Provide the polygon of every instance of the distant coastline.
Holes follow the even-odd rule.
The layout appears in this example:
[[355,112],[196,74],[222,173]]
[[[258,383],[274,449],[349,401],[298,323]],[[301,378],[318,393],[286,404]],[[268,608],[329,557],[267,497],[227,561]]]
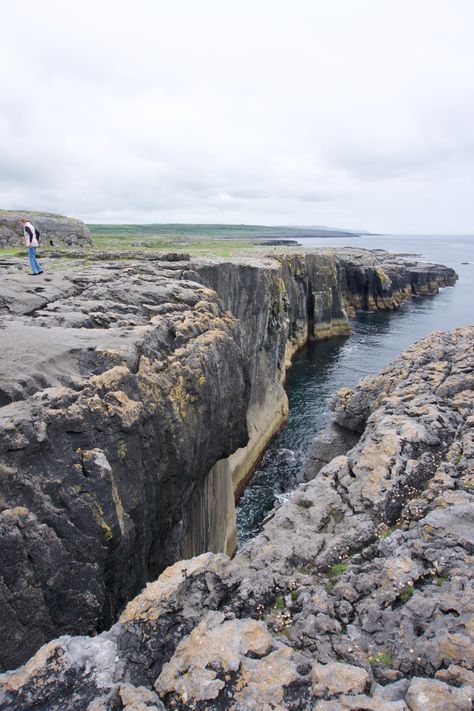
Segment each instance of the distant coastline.
[[130,235],[146,237],[182,238],[231,239],[280,239],[291,238],[295,239],[316,238],[352,238],[372,234],[364,231],[359,231],[336,229],[325,227],[265,226],[254,225],[216,224],[196,224],[170,223],[168,224],[123,224],[119,225],[101,224],[89,224],[88,226],[93,236],[116,236],[125,237]]

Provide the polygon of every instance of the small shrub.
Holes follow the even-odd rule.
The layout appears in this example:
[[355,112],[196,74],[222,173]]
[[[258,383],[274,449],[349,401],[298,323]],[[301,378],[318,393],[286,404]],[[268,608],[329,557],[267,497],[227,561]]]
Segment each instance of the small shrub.
[[347,564],[343,563],[336,563],[331,566],[330,573],[331,576],[334,577],[338,576],[345,572],[347,568]]
[[396,530],[396,526],[392,526],[394,527],[387,528],[381,531],[378,535],[379,539],[383,539],[387,538]]
[[372,666],[376,665],[380,665],[390,667],[393,665],[393,660],[391,656],[388,652],[383,652],[376,655],[369,656],[368,661]]
[[274,604],[274,608],[278,610],[280,610],[285,609],[286,605],[285,606],[285,601],[283,596],[278,596],[275,600]]
[[290,594],[291,595],[291,599],[293,602],[297,600],[298,596],[298,594],[296,590],[292,590]]
[[406,603],[412,596],[414,592],[414,587],[412,586],[408,586],[406,590],[399,595],[399,599],[404,603]]

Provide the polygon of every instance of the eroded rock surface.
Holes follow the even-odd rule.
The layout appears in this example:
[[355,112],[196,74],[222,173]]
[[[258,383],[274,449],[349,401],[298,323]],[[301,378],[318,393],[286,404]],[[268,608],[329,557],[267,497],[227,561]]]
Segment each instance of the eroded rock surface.
[[[61,275],[52,298],[25,315],[5,316],[2,325],[1,429],[2,503],[0,522],[2,541],[1,627],[3,631],[1,661],[4,666],[15,664],[49,638],[60,632],[88,632],[112,623],[123,604],[170,563],[186,555],[185,542],[186,518],[192,493],[215,463],[246,442],[249,385],[235,319],[224,311],[215,292],[199,284],[180,280],[173,270],[120,265],[77,270]],[[24,293],[14,302],[18,310],[23,302],[29,310],[30,294]]]
[[[0,583],[0,668],[12,668],[25,661],[42,644],[60,634],[92,634],[109,627],[125,604],[150,580],[175,561],[205,551],[233,550],[235,528],[233,496],[267,441],[286,417],[286,396],[282,383],[290,355],[308,339],[348,333],[349,281],[341,279],[342,269],[372,275],[385,261],[373,253],[346,251],[228,260],[169,258],[105,261],[87,265],[76,259],[67,264],[45,261],[45,274],[36,280],[20,270],[13,259],[0,287],[0,353],[2,364],[0,379],[0,472],[2,483],[0,509],[1,578]],[[431,289],[455,281],[452,269],[429,266]],[[387,297],[392,287],[372,276],[369,283],[363,278],[361,283],[376,305],[380,286]],[[399,280],[411,291],[410,273],[401,263]],[[309,536],[308,552],[318,553],[319,537]],[[360,541],[369,536],[374,524],[365,519]],[[342,496],[328,488],[337,508]],[[382,307],[391,308],[386,298]]]
[[122,709],[131,701],[149,709],[287,709],[413,711],[424,709],[470,710],[474,691],[472,555],[474,551],[474,392],[474,326],[447,333],[434,333],[413,346],[375,377],[364,380],[354,391],[340,390],[333,402],[335,417],[352,425],[359,410],[358,429],[364,429],[356,446],[321,469],[276,511],[262,532],[231,561],[224,555],[205,554],[173,565],[126,607],[116,626],[96,637],[63,637],[43,647],[23,668],[2,675],[0,703],[6,709]]

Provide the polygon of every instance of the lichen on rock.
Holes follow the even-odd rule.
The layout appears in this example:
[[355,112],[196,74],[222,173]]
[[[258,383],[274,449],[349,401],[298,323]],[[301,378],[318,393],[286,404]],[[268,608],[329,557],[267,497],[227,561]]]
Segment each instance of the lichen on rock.
[[[17,667],[55,636],[63,640],[41,650],[21,677],[4,676],[5,707],[20,708],[26,686],[35,699],[36,669],[47,679],[41,653],[54,660],[55,675],[44,687],[51,709],[64,692],[64,678],[71,679],[69,708],[86,708],[90,702],[121,709],[136,694],[152,705],[154,684],[180,644],[211,612],[225,615],[211,636],[232,628],[232,620],[257,622],[272,638],[272,669],[279,670],[287,654],[288,682],[274,688],[283,708],[312,698],[312,666],[337,662],[364,669],[371,682],[395,683],[399,675],[430,675],[463,666],[469,643],[464,615],[467,593],[463,554],[469,551],[472,403],[469,382],[472,367],[464,352],[471,344],[469,333],[438,334],[376,378],[335,401],[334,412],[340,428],[357,431],[340,443],[341,451],[272,516],[263,533],[232,561],[211,555],[169,568],[136,599],[137,593],[174,561],[206,551],[232,551],[235,540],[234,495],[288,411],[283,380],[290,356],[309,338],[325,338],[348,329],[347,313],[368,292],[373,308],[393,308],[389,298],[407,298],[426,272],[429,284],[452,284],[456,275],[444,266],[408,267],[369,253],[340,251],[301,255],[223,260],[130,259],[86,265],[78,260],[65,270],[52,270],[40,288],[26,281],[14,259],[0,287],[2,369],[0,393],[2,504],[0,524],[2,555],[0,663],[3,669]],[[249,687],[258,704],[259,661],[250,650],[241,662],[240,695]],[[117,650],[110,678],[105,681],[91,651],[111,649]],[[427,607],[439,622],[427,620],[420,635],[414,619],[422,607],[419,595],[427,586],[432,594]],[[386,270],[396,292],[381,295],[374,268]],[[441,561],[441,541],[453,560]],[[85,650],[83,657],[69,654],[78,645]],[[65,642],[71,634],[92,635]],[[413,655],[403,640],[413,640]],[[118,624],[106,631],[122,611]]]
[[[173,565],[126,607],[117,624],[96,638],[63,637],[43,647],[23,668],[0,676],[2,708],[20,710],[43,704],[49,709],[90,709],[161,708],[222,710],[293,709],[401,711],[424,709],[471,709],[474,689],[472,565],[474,510],[472,489],[464,485],[472,477],[474,457],[472,392],[474,327],[434,334],[420,341],[372,379],[365,380],[353,391],[345,391],[333,401],[335,415],[350,410],[350,423],[359,407],[366,424],[358,443],[315,473],[315,477],[298,488],[293,498],[278,509],[260,534],[233,559],[209,553]],[[107,470],[101,455],[93,452],[85,459]],[[19,510],[11,516],[28,516],[28,512]]]

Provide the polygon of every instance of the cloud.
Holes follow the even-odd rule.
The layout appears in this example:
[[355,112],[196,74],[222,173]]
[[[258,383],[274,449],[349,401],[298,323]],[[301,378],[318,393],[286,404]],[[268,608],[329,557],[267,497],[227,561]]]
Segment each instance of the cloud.
[[54,0],[21,0],[15,4],[2,2],[2,45],[0,49],[0,206],[55,210],[93,221],[218,221],[361,226],[378,231],[472,231],[474,83],[471,76],[474,50],[471,40],[474,12],[471,0],[397,0],[335,0],[331,3],[241,0],[237,2],[177,0],[104,0],[67,4]]

